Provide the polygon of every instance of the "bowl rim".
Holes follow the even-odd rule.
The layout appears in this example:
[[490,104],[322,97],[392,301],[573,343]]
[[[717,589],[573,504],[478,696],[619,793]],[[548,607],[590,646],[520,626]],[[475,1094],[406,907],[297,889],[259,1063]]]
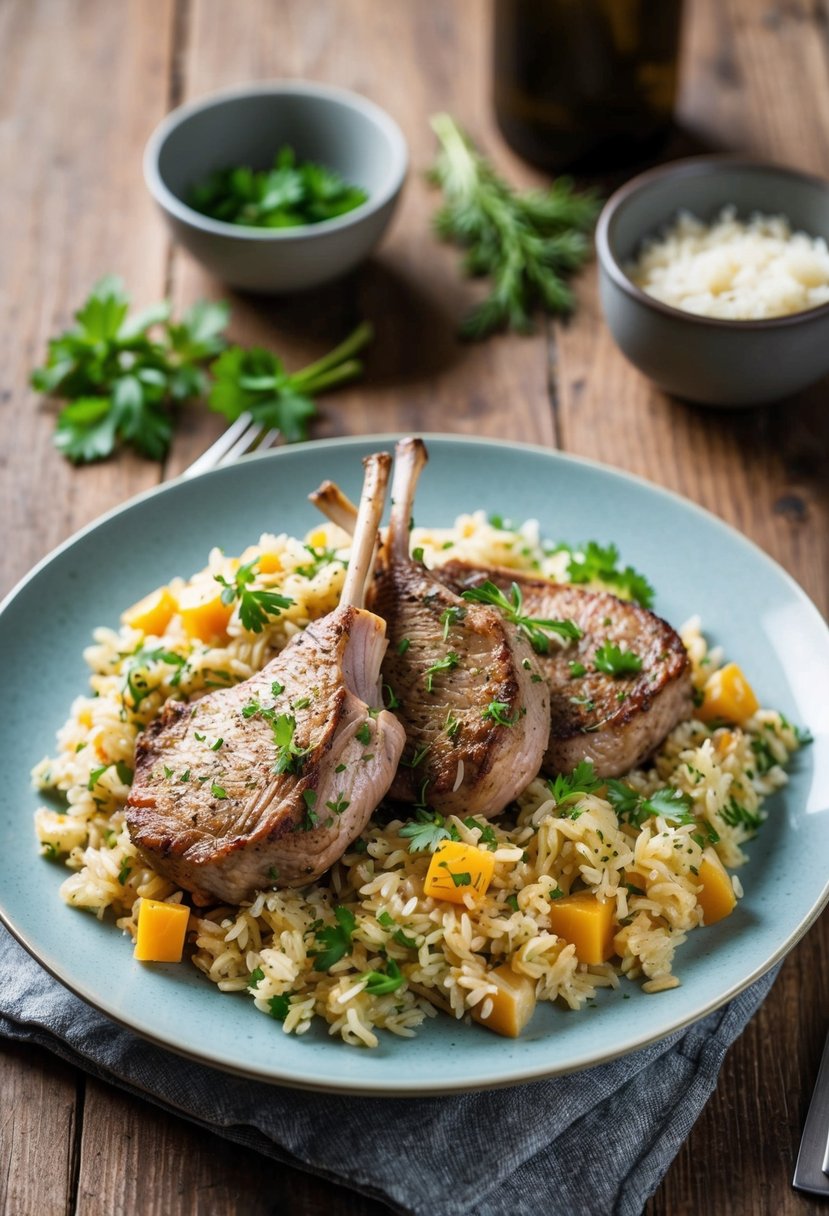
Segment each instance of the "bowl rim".
[[[408,170],[409,159],[407,142],[399,125],[382,107],[361,94],[336,86],[300,78],[280,78],[224,88],[188,101],[172,110],[157,124],[146,143],[143,156],[143,173],[146,186],[157,204],[183,222],[207,233],[249,241],[287,241],[311,238],[347,228],[379,210],[397,195],[403,184]],[[232,224],[213,219],[195,210],[175,195],[164,180],[159,168],[160,153],[169,136],[185,122],[198,113],[219,107],[230,101],[264,96],[283,97],[310,97],[337,103],[368,118],[386,137],[392,150],[384,184],[357,207],[342,215],[310,224],[294,225],[288,228],[274,229]]]
[[610,230],[620,210],[635,196],[647,190],[655,183],[667,177],[684,177],[702,175],[716,175],[721,169],[734,169],[752,173],[789,178],[818,187],[825,193],[829,205],[829,181],[817,175],[774,163],[755,160],[739,155],[724,153],[684,158],[656,166],[634,176],[617,189],[606,202],[597,222],[595,240],[599,262],[615,283],[627,295],[639,303],[671,318],[680,319],[688,324],[735,332],[762,331],[791,327],[829,315],[829,302],[775,317],[752,319],[734,319],[706,316],[669,305],[646,292],[632,281],[617,258],[612,246]]

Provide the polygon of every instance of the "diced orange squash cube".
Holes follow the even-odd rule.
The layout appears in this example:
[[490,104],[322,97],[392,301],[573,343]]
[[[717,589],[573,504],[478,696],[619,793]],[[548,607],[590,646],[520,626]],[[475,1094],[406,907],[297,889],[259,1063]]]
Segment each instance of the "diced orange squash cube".
[[613,930],[612,917],[615,904],[611,901],[601,902],[591,891],[583,890],[551,902],[549,917],[550,931],[575,946],[576,955],[580,962],[590,965],[601,964],[613,955]]
[[712,673],[705,685],[703,702],[697,711],[697,715],[703,722],[719,719],[741,724],[753,715],[759,707],[759,702],[753,690],[737,664],[731,663]]
[[[497,984],[497,992],[476,1005],[471,1011],[473,1018],[481,1024],[506,1037],[518,1037],[532,1017],[536,1006],[536,979],[516,973],[508,964],[503,964],[488,973],[487,979]],[[481,1012],[488,1009],[486,1016]]]
[[713,847],[707,847],[703,852],[698,878],[702,888],[697,895],[697,901],[703,911],[705,925],[711,925],[731,914],[737,902],[730,877]]
[[124,612],[121,618],[123,623],[148,635],[162,636],[177,608],[177,602],[169,587],[163,586],[152,592]]
[[137,929],[134,957],[140,961],[163,962],[181,962],[185,937],[189,919],[189,909],[186,905],[159,901],[144,898],[139,905]]
[[460,904],[464,902],[464,894],[471,893],[479,898],[486,892],[494,871],[494,859],[491,852],[472,845],[454,841],[443,841],[432,856],[424,884],[424,893],[435,898]]
[[264,551],[256,558],[256,570],[258,573],[269,574],[279,572],[282,568],[282,563],[278,554],[270,551]]
[[220,585],[204,583],[185,587],[179,596],[178,610],[186,633],[192,638],[196,638],[206,643],[219,639],[224,638],[234,605],[222,602],[222,589]]

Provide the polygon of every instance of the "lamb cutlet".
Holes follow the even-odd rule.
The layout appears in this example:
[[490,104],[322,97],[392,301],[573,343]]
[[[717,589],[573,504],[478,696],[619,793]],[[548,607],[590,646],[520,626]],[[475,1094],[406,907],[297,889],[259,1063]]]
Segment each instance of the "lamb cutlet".
[[536,658],[551,694],[551,732],[543,766],[546,772],[569,772],[583,759],[591,760],[598,776],[617,777],[642,763],[655,750],[678,722],[693,715],[693,694],[688,657],[680,637],[665,621],[642,607],[607,593],[567,584],[558,584],[511,570],[476,566],[454,559],[436,568],[436,575],[460,596],[489,582],[507,595],[516,583],[523,599],[522,612],[530,619],[551,617],[572,619],[583,635],[564,648],[557,647]]
[[[496,815],[505,808],[538,772],[548,735],[549,712],[547,688],[535,672],[533,650],[492,608],[465,603],[408,553],[413,501],[418,478],[427,458],[425,446],[418,439],[402,440],[396,447],[391,518],[371,594],[373,609],[386,620],[389,642],[382,675],[388,700],[405,728],[407,742],[401,765],[389,794],[394,798],[461,814]],[[311,496],[320,505],[339,501],[336,523],[349,527],[349,502],[329,484],[327,494]]]
[[387,453],[369,457],[352,552],[339,607],[301,632],[256,675],[232,688],[212,692],[190,705],[169,701],[137,741],[134,783],[127,803],[126,818],[132,840],[154,869],[193,893],[196,903],[239,902],[263,886],[300,886],[319,878],[357,837],[392,782],[405,742],[403,727],[382,707],[380,669],[386,647],[385,622],[362,606],[391,464]]

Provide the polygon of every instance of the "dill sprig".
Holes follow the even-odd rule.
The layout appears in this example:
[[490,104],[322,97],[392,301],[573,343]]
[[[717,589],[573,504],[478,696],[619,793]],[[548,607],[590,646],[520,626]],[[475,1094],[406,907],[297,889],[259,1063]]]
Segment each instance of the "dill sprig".
[[501,177],[447,113],[434,115],[430,123],[441,145],[430,176],[442,189],[445,201],[433,219],[438,236],[465,248],[464,269],[470,276],[490,278],[491,292],[462,320],[461,336],[475,341],[501,329],[531,332],[533,313],[538,309],[553,315],[571,312],[575,299],[564,278],[585,263],[591,250],[589,236],[600,205],[595,192],[576,192],[570,180],[561,176],[550,188],[517,192]]

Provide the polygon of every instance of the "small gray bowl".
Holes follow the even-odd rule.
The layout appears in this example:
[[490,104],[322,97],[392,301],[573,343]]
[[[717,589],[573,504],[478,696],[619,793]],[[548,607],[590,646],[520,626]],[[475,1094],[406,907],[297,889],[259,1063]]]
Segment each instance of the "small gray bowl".
[[692,158],[670,163],[635,177],[612,195],[599,217],[596,234],[601,300],[607,323],[619,347],[632,363],[662,388],[676,396],[709,405],[745,407],[772,402],[795,393],[829,373],[829,304],[768,320],[738,321],[699,316],[664,304],[634,285],[624,268],[635,257],[644,238],[658,234],[682,209],[711,222],[725,205],[733,205],[744,219],[754,212],[786,216],[794,230],[829,240],[829,182],[797,171],[726,156]]
[[[151,135],[144,154],[144,179],[176,239],[215,276],[234,288],[264,293],[282,293],[312,288],[344,274],[365,258],[379,240],[390,221],[406,175],[408,157],[405,140],[397,124],[381,108],[358,94],[314,82],[286,80],[234,88],[182,106],[168,115]],[[184,200],[189,189],[215,171],[237,165],[267,168],[280,148],[289,143],[299,159],[320,162],[367,192],[367,201],[345,215],[313,224],[281,229],[247,228],[214,220],[192,209]]]

